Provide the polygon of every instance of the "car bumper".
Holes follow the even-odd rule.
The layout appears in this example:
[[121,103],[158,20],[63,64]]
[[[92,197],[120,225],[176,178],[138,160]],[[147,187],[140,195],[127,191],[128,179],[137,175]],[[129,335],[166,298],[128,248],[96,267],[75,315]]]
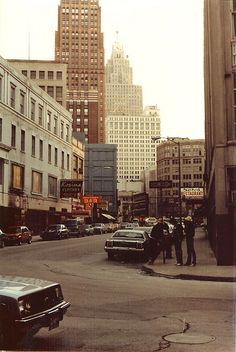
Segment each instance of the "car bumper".
[[140,248],[125,247],[106,247],[105,245],[104,249],[105,251],[111,253],[115,253],[113,254],[120,252],[120,253],[125,252],[131,252],[142,253],[146,250],[143,248],[138,249]]
[[24,335],[27,334],[31,335],[35,334],[38,330],[44,327],[48,327],[49,331],[59,326],[59,322],[64,319],[63,318],[63,317],[67,310],[70,306],[70,302],[63,302],[61,305],[50,309],[42,313],[40,313],[36,315],[27,317],[17,320],[15,320],[15,326],[16,330],[20,335]]

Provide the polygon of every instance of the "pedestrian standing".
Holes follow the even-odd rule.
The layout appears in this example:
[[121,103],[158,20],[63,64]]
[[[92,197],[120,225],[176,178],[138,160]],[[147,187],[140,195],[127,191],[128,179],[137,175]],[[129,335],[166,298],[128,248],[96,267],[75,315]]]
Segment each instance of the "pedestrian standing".
[[174,220],[173,238],[174,248],[175,246],[176,261],[176,265],[178,266],[182,266],[183,264],[183,258],[182,247],[182,243],[184,236],[183,227],[180,221]]
[[148,264],[153,265],[155,260],[164,248],[164,229],[165,227],[163,223],[163,219],[161,218],[159,218],[157,222],[153,227],[150,235],[151,239],[150,258]]
[[184,229],[186,236],[187,254],[187,260],[185,264],[187,266],[195,266],[196,264],[196,255],[194,247],[194,241],[195,229],[193,221],[191,217],[192,216],[187,216],[184,221]]

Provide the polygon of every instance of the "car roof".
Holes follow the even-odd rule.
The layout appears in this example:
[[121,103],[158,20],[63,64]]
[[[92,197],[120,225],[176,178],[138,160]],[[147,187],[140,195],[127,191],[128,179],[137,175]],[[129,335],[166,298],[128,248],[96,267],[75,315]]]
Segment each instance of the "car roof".
[[45,288],[53,286],[59,284],[48,281],[35,278],[31,278],[16,276],[4,276],[0,275],[0,295],[15,298],[31,293],[38,291]]

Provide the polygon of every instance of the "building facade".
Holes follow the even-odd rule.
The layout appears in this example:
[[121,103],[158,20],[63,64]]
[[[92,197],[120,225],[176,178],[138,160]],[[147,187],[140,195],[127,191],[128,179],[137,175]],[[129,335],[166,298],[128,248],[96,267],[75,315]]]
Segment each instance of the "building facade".
[[13,68],[7,61],[0,57],[0,228],[10,225],[25,224],[36,231],[40,230],[49,223],[59,221],[71,213],[71,200],[60,198],[60,179],[70,179],[72,174],[71,167],[72,149],[71,145],[72,119],[70,113],[30,80]]
[[158,216],[166,215],[167,216],[193,215],[195,210],[196,209],[203,205],[204,197],[204,181],[205,159],[205,143],[203,139],[194,139],[192,140],[188,139],[176,139],[162,142],[157,144],[156,152],[157,156],[157,176],[156,180],[171,181],[171,186],[167,188],[163,187],[157,189],[157,204]]
[[73,131],[78,132],[83,132],[85,135],[85,142],[90,143],[103,143],[104,139],[104,60],[103,34],[101,31],[101,10],[98,0],[61,0],[58,9],[58,28],[55,35],[55,61],[67,64],[67,108],[71,113],[73,117]]
[[205,0],[204,5],[204,70],[205,92],[205,123],[206,157],[207,193],[208,201],[208,229],[210,242],[216,256],[218,265],[229,265],[236,264],[236,147],[236,24],[236,2],[231,0],[227,1],[215,0]]
[[[85,169],[84,190],[84,194],[90,196],[98,196],[100,204],[96,204],[97,208],[101,210],[105,210],[115,217],[117,216],[117,150],[117,146],[109,144],[86,144],[85,147]],[[105,207],[102,205],[106,203]]]
[[107,116],[105,128],[106,132],[106,143],[117,144],[118,182],[122,184],[122,180],[131,181],[139,181],[143,178],[141,176],[143,171],[151,165],[155,164],[156,158],[156,145],[152,140],[152,136],[160,136],[160,115],[159,110],[154,106],[150,106],[145,109],[143,114],[139,116],[122,115],[118,116]]
[[36,84],[66,109],[66,90],[67,64],[63,63],[56,63],[55,61],[39,60],[12,60],[8,60],[10,64],[20,71],[24,75],[35,82]]

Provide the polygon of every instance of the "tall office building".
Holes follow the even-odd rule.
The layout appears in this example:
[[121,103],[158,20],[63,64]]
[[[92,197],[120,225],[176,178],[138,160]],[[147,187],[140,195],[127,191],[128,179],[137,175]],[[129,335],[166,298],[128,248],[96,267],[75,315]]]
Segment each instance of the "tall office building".
[[205,129],[206,151],[206,168],[207,184],[208,206],[208,225],[209,239],[212,247],[215,253],[218,265],[223,265],[236,264],[236,241],[235,237],[236,231],[236,1],[230,0],[226,1],[218,0],[205,0],[204,17],[204,50],[205,58],[204,62],[205,94]]
[[58,10],[58,29],[55,34],[55,60],[58,62],[67,63],[67,109],[72,113],[73,119],[73,130],[77,132],[84,132],[85,136],[85,142],[90,143],[103,143],[104,135],[103,127],[104,115],[104,58],[103,35],[101,31],[101,9],[99,6],[99,0],[61,0]]
[[142,87],[138,85],[133,85],[132,69],[129,62],[128,58],[125,54],[123,49],[117,39],[112,48],[112,52],[111,57],[108,61],[105,68],[105,116],[124,115],[129,115],[136,116],[141,115],[143,110],[142,95]]

